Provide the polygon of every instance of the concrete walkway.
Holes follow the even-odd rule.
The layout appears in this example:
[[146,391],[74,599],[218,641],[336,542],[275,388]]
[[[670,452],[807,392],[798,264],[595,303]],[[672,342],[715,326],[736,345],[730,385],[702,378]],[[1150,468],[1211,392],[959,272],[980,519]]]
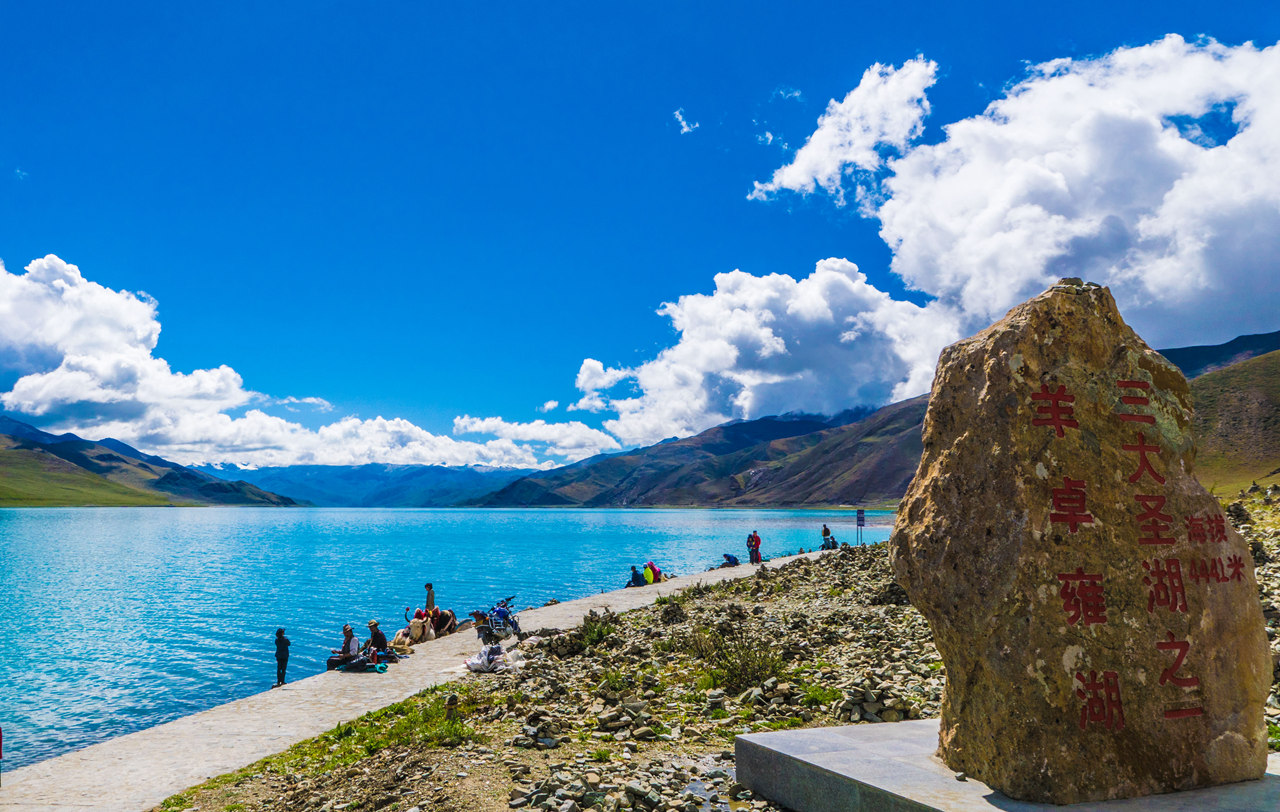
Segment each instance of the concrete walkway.
[[[380,674],[324,673],[159,726],[116,738],[4,774],[0,794],[0,810],[136,812],[149,809],[177,792],[281,751],[367,713],[409,697],[427,687],[454,680],[465,672],[464,660],[480,649],[475,633],[465,632],[416,646],[414,656]],[[658,585],[616,591],[519,613],[524,630],[575,627],[589,610],[606,608],[618,612],[651,605],[656,598],[695,584],[724,581],[751,576],[756,568],[746,565],[676,578]],[[767,566],[776,567],[796,557],[772,560]]]

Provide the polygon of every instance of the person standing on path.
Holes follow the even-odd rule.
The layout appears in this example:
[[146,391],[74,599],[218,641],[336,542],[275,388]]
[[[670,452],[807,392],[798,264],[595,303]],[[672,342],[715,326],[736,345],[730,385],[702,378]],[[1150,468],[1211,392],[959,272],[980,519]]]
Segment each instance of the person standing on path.
[[759,564],[763,562],[760,553],[761,539],[757,531],[753,531],[748,537],[748,547],[750,555],[750,563],[755,564]]
[[426,594],[426,600],[425,609],[427,614],[431,614],[433,609],[435,608],[435,597],[432,583],[429,582],[425,584]]
[[285,635],[285,628],[278,628],[276,632],[275,642],[276,650],[277,674],[277,680],[274,687],[282,686],[286,681],[286,670],[289,657],[289,648],[291,644],[289,640]]

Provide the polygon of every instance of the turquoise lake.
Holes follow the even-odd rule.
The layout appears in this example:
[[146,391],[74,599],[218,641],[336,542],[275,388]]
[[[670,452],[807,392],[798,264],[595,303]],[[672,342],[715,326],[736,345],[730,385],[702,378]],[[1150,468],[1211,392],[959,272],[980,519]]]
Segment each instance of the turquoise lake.
[[[518,609],[624,587],[630,565],[652,560],[670,574],[706,571],[728,551],[747,561],[745,538],[753,529],[761,533],[765,558],[816,548],[824,521],[842,541],[855,542],[855,515],[850,511],[730,510],[571,510],[182,508],[0,509],[0,711],[5,771],[265,690],[275,681],[273,631],[283,625],[292,642],[289,680],[317,674],[348,621],[361,630],[374,617],[391,633],[402,625],[404,607],[422,605],[425,581],[434,582],[438,604],[464,615],[513,593]],[[863,542],[884,541],[891,531],[891,512],[869,512]]]

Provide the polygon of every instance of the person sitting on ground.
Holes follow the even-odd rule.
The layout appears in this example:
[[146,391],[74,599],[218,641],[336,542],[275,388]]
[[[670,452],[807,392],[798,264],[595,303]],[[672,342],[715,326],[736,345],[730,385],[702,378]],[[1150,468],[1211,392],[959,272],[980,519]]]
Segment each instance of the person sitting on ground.
[[640,587],[644,586],[648,583],[645,577],[638,569],[635,565],[632,565],[630,579],[626,586],[629,587]]
[[723,554],[724,563],[720,564],[720,567],[735,567],[740,565],[740,560],[738,557],[728,553]]
[[646,563],[646,568],[652,575],[651,583],[658,583],[665,580],[662,570],[655,564],[651,561]]
[[344,638],[340,649],[331,649],[333,656],[328,658],[326,670],[332,670],[355,660],[360,656],[360,645],[350,625],[346,623],[343,627]]
[[360,650],[363,654],[372,651],[381,652],[387,650],[388,646],[388,642],[385,634],[381,631],[377,620],[370,620],[367,625],[370,630],[370,637]]

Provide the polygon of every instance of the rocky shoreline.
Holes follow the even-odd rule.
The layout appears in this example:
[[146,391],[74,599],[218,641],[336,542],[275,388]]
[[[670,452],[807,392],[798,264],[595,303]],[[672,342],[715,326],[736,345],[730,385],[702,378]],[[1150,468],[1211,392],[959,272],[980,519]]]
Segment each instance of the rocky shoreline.
[[[832,552],[712,586],[695,586],[631,613],[591,615],[575,630],[538,630],[518,647],[525,659],[518,672],[473,675],[368,715],[249,767],[174,796],[157,810],[430,810],[480,812],[520,809],[680,812],[776,809],[734,781],[732,739],[740,733],[800,727],[884,723],[936,716],[946,676],[926,623],[892,579],[885,544]],[[1227,510],[1253,551],[1276,677],[1266,710],[1272,749],[1280,749],[1280,487],[1243,494]]]

